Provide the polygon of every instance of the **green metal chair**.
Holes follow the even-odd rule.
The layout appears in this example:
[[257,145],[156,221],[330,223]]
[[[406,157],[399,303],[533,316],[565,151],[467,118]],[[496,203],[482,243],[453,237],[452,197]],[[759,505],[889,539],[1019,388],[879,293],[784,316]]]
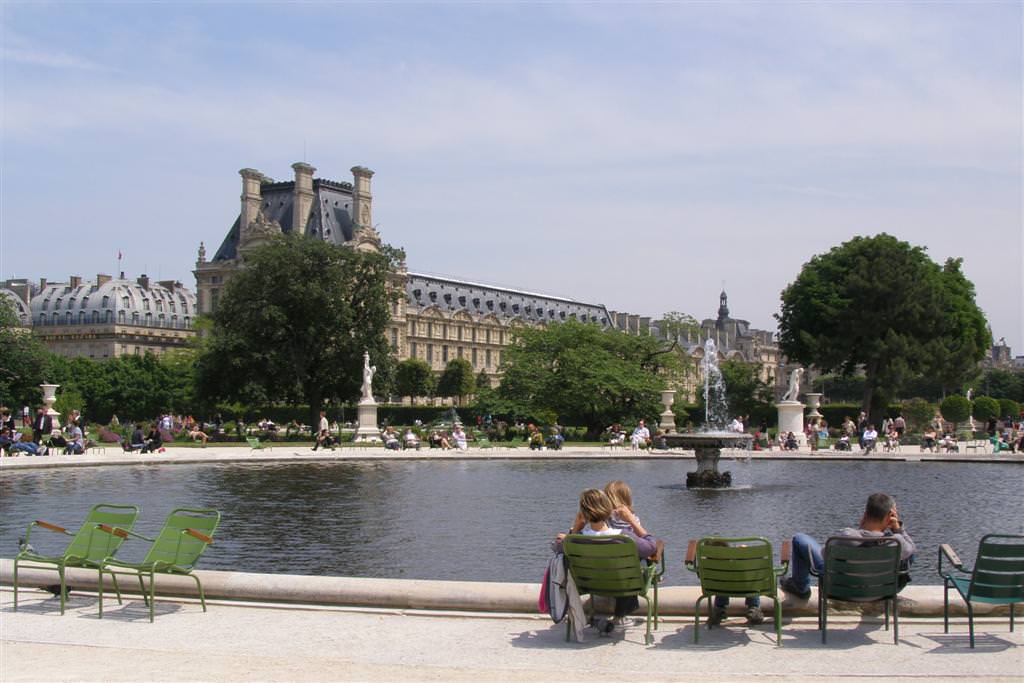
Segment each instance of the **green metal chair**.
[[[653,641],[652,627],[657,630],[658,620],[658,585],[664,572],[663,542],[658,541],[656,554],[644,562],[638,556],[635,542],[629,537],[624,535],[596,536],[571,534],[564,538],[562,548],[569,565],[569,570],[579,594],[612,597],[644,597],[647,607],[645,643],[649,646]],[[567,620],[566,640],[570,638],[571,624]]]
[[894,643],[898,645],[898,607],[897,594],[902,589],[900,562],[901,548],[898,541],[891,537],[855,538],[839,536],[828,538],[823,552],[824,569],[819,576],[818,605],[818,618],[823,644],[827,642],[828,599],[860,603],[884,601],[885,617],[885,629],[889,631],[889,612],[892,605]]
[[706,599],[711,610],[713,596],[740,598],[763,596],[772,598],[774,605],[774,623],[778,645],[781,645],[781,605],[778,596],[778,578],[787,572],[790,559],[791,545],[789,541],[784,542],[781,549],[780,566],[773,565],[773,553],[771,543],[764,537],[727,538],[719,537],[707,537],[689,542],[685,562],[686,568],[696,573],[700,581],[701,593],[695,605],[694,643],[699,642],[699,627],[700,603]]
[[246,440],[251,450],[272,450],[272,447],[260,442],[259,438],[253,437],[248,437],[247,435]]
[[[956,588],[967,605],[971,649],[975,646],[972,602],[1010,606],[1010,632],[1014,631],[1015,604],[1024,602],[1024,535],[988,534],[981,539],[973,570],[967,569],[949,544],[941,544],[939,551],[939,574],[944,578],[944,629],[948,634],[949,626],[948,612],[950,587]],[[955,570],[943,570],[943,556],[947,559]]]
[[[144,600],[148,606],[150,621],[154,621],[155,575],[161,574],[189,576],[196,582],[203,610],[206,611],[205,597],[200,580],[192,572],[201,555],[213,541],[213,535],[220,521],[220,513],[213,509],[177,508],[170,513],[162,529],[155,539],[150,538],[123,528],[103,529],[113,536],[123,540],[131,536],[153,542],[143,561],[137,563],[121,561],[113,558],[106,558],[98,568],[100,574],[99,591],[99,617],[103,617],[103,573],[131,575],[137,576]],[[143,579],[146,574],[149,578],[148,592]]]
[[[26,531],[23,547],[14,560],[13,576],[14,592],[14,610],[18,605],[18,578],[19,564],[36,568],[40,565],[55,565],[60,579],[60,614],[65,613],[66,591],[65,569],[69,567],[97,568],[106,559],[114,555],[125,539],[102,532],[101,527],[117,527],[130,530],[139,516],[139,508],[134,505],[120,505],[101,503],[91,508],[79,530],[73,534],[61,526],[40,520],[30,523]],[[31,549],[30,542],[32,529],[37,527],[74,537],[61,555],[43,555]],[[114,585],[120,603],[121,595],[115,579]]]

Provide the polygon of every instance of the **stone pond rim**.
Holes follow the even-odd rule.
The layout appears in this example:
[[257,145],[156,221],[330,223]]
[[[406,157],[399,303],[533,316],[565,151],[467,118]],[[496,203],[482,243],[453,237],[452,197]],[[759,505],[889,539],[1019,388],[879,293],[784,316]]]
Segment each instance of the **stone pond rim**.
[[726,488],[731,486],[731,472],[718,472],[718,463],[722,448],[739,449],[749,449],[753,440],[751,435],[743,433],[718,431],[714,432],[682,433],[668,434],[664,436],[668,448],[694,449],[698,467],[696,471],[686,473],[686,488]]

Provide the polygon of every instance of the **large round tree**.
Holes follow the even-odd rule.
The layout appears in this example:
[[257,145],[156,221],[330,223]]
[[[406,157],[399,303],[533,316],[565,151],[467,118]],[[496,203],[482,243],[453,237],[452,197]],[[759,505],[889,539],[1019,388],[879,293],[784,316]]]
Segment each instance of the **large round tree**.
[[313,420],[325,399],[352,399],[358,395],[362,379],[363,351],[369,351],[371,362],[379,369],[373,380],[378,391],[393,373],[391,354],[385,337],[390,301],[385,281],[392,264],[387,254],[364,252],[287,234],[245,255],[246,267],[232,277],[222,296],[198,359],[198,387],[204,399],[236,401],[253,405],[308,403]]
[[792,360],[827,371],[850,375],[862,369],[865,377],[862,408],[874,414],[908,379],[924,374],[941,379],[945,389],[959,388],[992,343],[985,317],[974,301],[974,285],[962,275],[960,259],[949,259],[942,267],[929,258],[924,248],[913,246],[885,233],[870,237],[857,237],[813,258],[804,265],[796,280],[783,291],[781,313],[777,315],[781,350]]

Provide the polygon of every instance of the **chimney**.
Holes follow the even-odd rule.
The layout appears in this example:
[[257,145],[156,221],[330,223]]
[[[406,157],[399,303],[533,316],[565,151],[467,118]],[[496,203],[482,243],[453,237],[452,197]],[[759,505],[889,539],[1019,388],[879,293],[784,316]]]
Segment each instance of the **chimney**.
[[96,281],[97,287],[101,286],[112,280],[111,276],[103,274],[97,274],[97,278]]
[[313,175],[317,169],[306,163],[298,162],[292,165],[295,177],[293,193],[293,211],[292,230],[295,235],[304,233],[314,199],[313,186]]
[[351,169],[354,177],[353,204],[353,221],[357,229],[362,228],[373,228],[372,211],[371,179],[374,174],[372,170],[360,166],[356,166]]
[[82,280],[81,276],[74,275],[69,277],[69,284],[72,289],[76,289],[76,288],[80,287]]
[[180,287],[180,283],[174,280],[162,280],[157,282],[158,284],[168,290],[173,291],[178,287]]
[[260,185],[263,177],[260,172],[250,168],[243,168],[239,172],[243,180],[242,185],[240,221],[240,228],[243,233],[256,217],[261,203],[261,192]]
[[142,274],[137,280],[137,283],[145,289],[149,289],[150,280],[146,274]]
[[45,289],[48,285],[47,279],[44,277],[40,279],[40,284],[39,286],[41,291]]

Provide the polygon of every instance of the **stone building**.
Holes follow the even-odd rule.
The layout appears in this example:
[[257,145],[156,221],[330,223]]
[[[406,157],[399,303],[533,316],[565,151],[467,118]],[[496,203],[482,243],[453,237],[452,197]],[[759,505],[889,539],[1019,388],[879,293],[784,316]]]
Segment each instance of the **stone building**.
[[160,354],[170,349],[183,347],[195,334],[193,324],[197,312],[194,294],[177,281],[152,282],[145,274],[132,282],[122,275],[118,279],[100,273],[95,280],[87,281],[79,276],[70,276],[67,282],[50,282],[42,278],[37,285],[25,279],[7,280],[0,293],[12,301],[23,323],[53,352],[68,356],[85,356],[98,359],[150,352]]
[[[450,359],[467,358],[477,373],[484,371],[494,377],[502,360],[502,349],[511,341],[510,330],[518,325],[534,325],[573,319],[611,326],[611,318],[604,306],[584,303],[567,298],[472,282],[456,278],[410,272],[402,265],[390,274],[389,286],[406,294],[392,305],[388,339],[399,360],[414,357],[425,360],[436,371],[442,370]],[[355,249],[378,250],[382,241],[374,226],[371,186],[373,171],[359,166],[352,168],[352,183],[313,178],[316,169],[306,163],[295,163],[292,181],[277,182],[252,169],[241,169],[242,187],[240,213],[212,258],[207,260],[205,245],[200,245],[195,272],[200,313],[214,312],[223,288],[233,273],[243,266],[246,251],[266,243],[274,234],[293,233]]]

